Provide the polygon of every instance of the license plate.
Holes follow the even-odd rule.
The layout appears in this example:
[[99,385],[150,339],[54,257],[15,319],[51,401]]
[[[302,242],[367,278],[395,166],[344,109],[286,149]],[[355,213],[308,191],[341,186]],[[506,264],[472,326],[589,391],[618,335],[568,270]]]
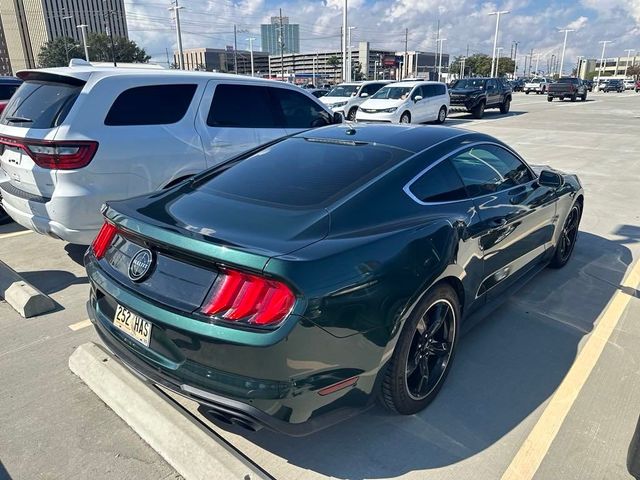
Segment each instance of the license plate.
[[124,307],[118,304],[113,322],[115,326],[139,342],[148,347],[150,342],[152,326],[151,323],[134,314]]

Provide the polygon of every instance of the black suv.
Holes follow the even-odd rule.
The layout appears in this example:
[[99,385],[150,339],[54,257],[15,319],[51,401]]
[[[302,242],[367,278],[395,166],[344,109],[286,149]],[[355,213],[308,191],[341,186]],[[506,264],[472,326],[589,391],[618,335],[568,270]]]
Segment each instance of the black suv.
[[605,85],[602,91],[606,93],[611,92],[623,93],[625,90],[625,88],[623,80],[617,79],[610,79]]
[[509,84],[505,80],[498,78],[463,78],[455,81],[449,90],[450,94],[450,105],[452,110],[463,109],[472,113],[475,118],[482,118],[486,108],[499,108],[501,113],[505,114],[509,112],[512,98],[512,90]]

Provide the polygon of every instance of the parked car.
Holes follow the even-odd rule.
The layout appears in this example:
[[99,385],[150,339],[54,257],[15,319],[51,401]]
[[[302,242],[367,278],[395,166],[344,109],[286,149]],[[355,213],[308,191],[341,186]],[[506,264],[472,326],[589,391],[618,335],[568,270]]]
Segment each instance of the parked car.
[[533,92],[537,94],[542,94],[546,93],[551,82],[547,79],[543,77],[538,77],[532,79],[525,83],[523,90],[525,94],[529,94],[529,93]]
[[523,91],[525,83],[524,79],[517,79],[515,80],[511,80],[509,83],[511,87],[513,92],[516,92]]
[[550,103],[555,98],[562,100],[569,98],[574,103],[578,97],[582,101],[586,101],[588,89],[585,83],[581,79],[573,77],[562,77],[555,82],[549,85],[547,93],[547,99]]
[[635,84],[636,82],[632,79],[624,79],[624,84],[625,90],[632,90],[635,88]]
[[505,114],[509,112],[512,99],[512,91],[510,87],[506,82],[499,78],[464,78],[456,81],[450,91],[452,109],[461,109],[472,113],[477,118],[482,118],[487,108],[499,108],[501,113]]
[[610,79],[602,78],[598,80],[596,80],[594,87],[595,91],[603,91],[607,84],[609,80]]
[[320,98],[324,96],[326,96],[329,91],[328,89],[317,88],[315,89],[308,89],[309,93],[316,97],[316,98]]
[[591,92],[593,91],[594,85],[594,81],[592,80],[583,80],[583,81],[587,87],[588,91]]
[[0,188],[4,208],[16,222],[37,232],[78,244],[89,244],[101,226],[100,208],[104,201],[122,199],[168,187],[240,153],[277,138],[305,129],[326,125],[341,120],[308,92],[290,84],[241,76],[195,72],[104,67],[94,67],[88,65],[23,71],[17,74],[24,81],[9,103],[0,119],[0,165],[6,174]]
[[450,100],[446,84],[439,82],[417,81],[402,81],[384,87],[362,104],[356,115],[357,122],[415,123],[431,122],[444,123],[448,113]]
[[636,93],[640,92],[640,80],[637,80],[635,84],[635,91]]
[[104,211],[107,221],[84,258],[91,286],[88,312],[100,337],[119,359],[145,377],[198,402],[205,416],[254,430],[264,426],[292,435],[306,434],[361,410],[378,398],[390,411],[410,416],[424,409],[437,395],[451,368],[461,329],[472,316],[481,316],[546,265],[559,269],[569,261],[577,238],[584,194],[577,176],[546,170],[533,170],[511,148],[489,135],[452,128],[354,124],[307,131],[244,154],[166,191],[109,204]]
[[332,88],[326,95],[321,98],[321,101],[334,111],[341,114],[348,120],[352,121],[356,119],[356,114],[360,105],[386,85],[391,81],[381,81],[372,81],[348,83],[342,83]]
[[[13,77],[0,77],[0,114],[4,109],[9,101],[22,82],[19,78]],[[6,212],[0,205],[0,224],[5,224],[12,221],[11,217]]]
[[625,86],[623,80],[619,79],[611,79],[607,81],[607,82],[601,90],[605,93],[612,92],[623,93],[625,90]]

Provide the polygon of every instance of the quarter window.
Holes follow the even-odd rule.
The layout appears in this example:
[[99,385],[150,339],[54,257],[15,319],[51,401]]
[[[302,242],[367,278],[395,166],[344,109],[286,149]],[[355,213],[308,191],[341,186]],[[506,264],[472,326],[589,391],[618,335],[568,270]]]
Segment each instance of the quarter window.
[[110,126],[163,125],[177,123],[185,116],[197,88],[196,84],[174,84],[172,85],[153,85],[130,88],[124,91],[118,96],[108,112],[104,124]]
[[424,173],[421,177],[411,184],[410,189],[411,193],[419,200],[423,202],[445,202],[465,199],[467,196],[464,186],[460,178],[448,159],[439,163]]
[[498,192],[521,184],[525,184],[533,180],[533,175],[527,166],[512,154],[503,148],[495,145],[480,145],[461,152],[452,158],[452,163],[460,176],[470,196],[474,197]]
[[289,89],[279,88],[272,88],[270,92],[274,95],[276,105],[280,107],[284,122],[282,126],[286,128],[303,129],[325,126],[331,123],[330,115],[318,104],[303,94]]

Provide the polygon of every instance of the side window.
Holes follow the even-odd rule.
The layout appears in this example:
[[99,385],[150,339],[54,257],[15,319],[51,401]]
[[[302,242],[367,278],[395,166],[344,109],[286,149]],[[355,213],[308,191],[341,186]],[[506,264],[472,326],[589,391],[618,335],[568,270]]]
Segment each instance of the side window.
[[497,88],[497,84],[495,80],[492,79],[487,81],[487,90],[492,90]]
[[426,171],[421,177],[411,184],[410,189],[411,193],[419,200],[423,202],[444,202],[460,200],[467,198],[466,192],[463,183],[448,159],[439,163],[432,168]]
[[218,84],[215,90],[207,120],[207,125],[221,127],[254,128],[277,128],[274,104],[269,93],[270,88],[252,85],[224,84]]
[[361,93],[367,93],[369,97],[376,93],[380,88],[382,88],[383,84],[370,84],[365,86],[364,86]]
[[423,97],[426,98],[433,97],[435,92],[434,91],[434,85],[428,84],[422,86]]
[[185,116],[197,88],[196,84],[175,84],[171,85],[153,85],[130,88],[124,91],[116,98],[105,119],[105,125],[112,126],[161,125],[172,124],[178,122]]
[[446,87],[445,85],[437,84],[439,85],[435,85],[435,88],[436,96],[446,95]]
[[331,123],[330,115],[321,107],[312,100],[303,94],[289,89],[281,88],[270,88],[271,92],[275,99],[276,109],[279,106],[284,118],[284,127],[289,128],[298,128],[302,129],[313,128],[328,125]]
[[470,196],[474,197],[498,192],[518,185],[527,183],[533,180],[533,176],[527,166],[505,149],[494,145],[480,145],[461,152],[452,158],[452,163],[459,174]]

